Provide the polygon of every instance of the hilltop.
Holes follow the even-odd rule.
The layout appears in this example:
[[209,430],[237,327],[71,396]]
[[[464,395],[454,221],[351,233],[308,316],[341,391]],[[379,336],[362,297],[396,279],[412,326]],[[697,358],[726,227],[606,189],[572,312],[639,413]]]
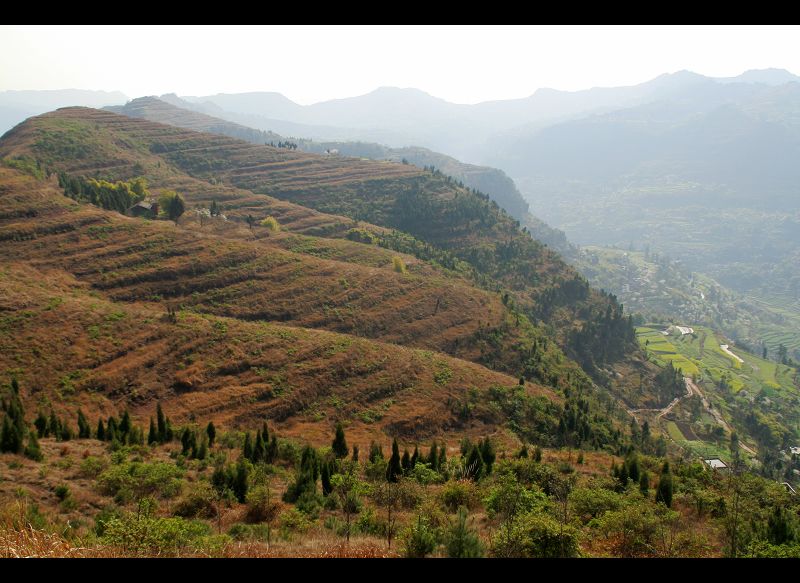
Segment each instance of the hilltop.
[[[4,211],[0,227],[4,255],[15,259],[7,267],[9,307],[8,333],[19,331],[21,306],[30,301],[29,343],[5,354],[4,370],[37,387],[39,404],[62,402],[64,388],[91,412],[119,406],[151,407],[154,400],[173,400],[185,414],[207,411],[222,423],[239,425],[261,414],[307,436],[326,434],[330,416],[350,420],[358,435],[390,434],[416,436],[505,427],[506,414],[481,410],[484,402],[504,410],[506,395],[501,391],[487,401],[480,392],[513,385],[521,374],[529,378],[524,393],[530,398],[543,395],[558,404],[560,390],[568,387],[589,388],[582,371],[561,352],[546,325],[532,323],[507,292],[500,294],[472,256],[459,257],[426,241],[380,226],[314,210],[203,176],[186,174],[204,149],[206,159],[231,169],[222,156],[263,157],[276,184],[285,191],[305,192],[303,177],[288,168],[303,168],[318,186],[354,188],[363,181],[429,180],[449,188],[449,181],[404,165],[337,159],[245,143],[87,109],[68,109],[32,119],[5,136],[0,146],[6,164],[26,170],[32,177],[7,168],[2,173]],[[132,218],[71,200],[88,178],[127,180],[144,175],[154,192],[177,188],[191,208],[178,225]],[[257,358],[260,349],[247,349],[247,338],[263,334],[263,322],[277,323],[277,349],[293,356],[303,342],[309,342],[308,375],[294,376],[284,371],[295,359],[267,362]],[[17,295],[37,279],[65,282],[65,295],[80,296],[76,288],[97,298],[88,304],[102,316],[79,313],[86,303]],[[64,306],[66,332],[60,341],[79,350],[68,361],[46,335],[50,305]],[[178,324],[191,330],[191,352],[168,338],[174,327],[162,323],[175,308]],[[378,407],[401,402],[404,391],[411,397],[408,419],[391,417]],[[540,250],[544,276],[565,266],[528,237],[530,249]],[[248,228],[244,218],[276,216],[282,229]],[[192,213],[219,200],[226,217],[202,219]],[[222,363],[205,351],[224,338],[231,340]],[[529,284],[519,286],[521,302],[542,292]],[[142,353],[119,345],[119,335],[139,341]],[[320,369],[334,366],[329,387],[319,384]],[[309,332],[308,328],[346,334],[340,340]],[[506,225],[514,221],[484,202]],[[260,179],[252,164],[236,164]],[[563,305],[560,318],[579,308]],[[334,372],[340,351],[344,372]],[[516,425],[519,435],[527,435],[531,428]],[[393,268],[398,257],[406,265],[402,271]],[[360,423],[361,419],[386,419],[380,423]],[[493,233],[487,228],[481,235],[485,242]],[[252,407],[253,402],[267,401],[264,408]],[[100,400],[86,401],[87,390]],[[417,357],[409,349],[428,350]],[[568,346],[569,334],[557,338]],[[366,383],[348,381],[352,374]],[[537,277],[531,283],[548,284]]]
[[[329,416],[350,419],[356,433],[365,437],[387,430],[398,435],[436,434],[447,428],[458,433],[458,402],[480,401],[481,390],[516,384],[516,379],[436,352],[405,349],[396,343],[438,345],[447,342],[448,314],[475,311],[459,306],[458,285],[448,285],[449,296],[430,326],[420,327],[414,319],[390,320],[403,312],[387,310],[386,289],[399,286],[392,294],[409,302],[421,292],[407,292],[404,280],[414,289],[420,287],[419,277],[370,268],[380,278],[361,284],[357,268],[340,274],[349,285],[331,281],[345,297],[348,290],[383,295],[385,338],[394,344],[308,329],[307,325],[359,333],[336,316],[335,303],[314,307],[311,290],[332,300],[334,294],[304,282],[308,276],[321,283],[326,270],[319,259],[296,255],[255,242],[243,242],[127,217],[71,201],[54,188],[12,170],[0,169],[5,210],[0,231],[5,258],[2,274],[3,304],[1,369],[20,378],[30,399],[39,406],[56,405],[64,413],[80,406],[92,413],[107,413],[122,405],[149,408],[156,399],[169,404],[179,420],[191,415],[209,415],[224,426],[241,426],[265,416],[290,433],[315,436],[314,425],[326,426]],[[304,308],[299,315],[252,313],[266,300],[274,311],[282,294],[292,294],[291,306]],[[297,274],[281,288],[281,263],[288,257]],[[467,336],[471,322],[460,317],[452,325],[453,331]],[[528,393],[555,396],[552,390],[530,383]],[[297,302],[296,291],[306,287],[306,298]],[[167,306],[178,308],[174,322],[169,316]],[[389,286],[382,289],[375,284],[388,278]],[[235,274],[246,271],[250,284]],[[485,308],[496,310],[487,296]],[[371,317],[367,311],[359,317],[368,322]]]
[[[475,284],[492,291],[503,291],[505,309],[514,308],[545,327],[563,349],[594,374],[623,356],[632,337],[613,298],[592,291],[584,279],[552,252],[520,230],[517,222],[486,198],[440,174],[408,165],[305,153],[294,150],[251,144],[230,138],[194,132],[96,110],[71,108],[34,118],[5,135],[0,146],[1,156],[16,159],[30,158],[63,173],[125,181],[141,174],[158,187],[180,190],[192,205],[208,206],[213,199],[224,204],[229,219],[274,215],[282,222],[278,208],[286,215],[313,213],[324,226],[317,226],[312,234],[343,239],[359,219],[378,226],[366,230],[380,235],[387,228],[408,233],[420,243],[404,240],[399,249],[466,274]],[[350,222],[334,219],[330,215],[349,217]],[[488,362],[497,356],[487,355]]]
[[296,144],[300,150],[319,154],[344,156],[411,164],[420,168],[433,168],[469,188],[484,192],[502,208],[528,228],[535,238],[564,253],[573,253],[564,235],[529,213],[528,205],[511,179],[503,172],[494,168],[463,163],[449,156],[423,148],[416,147],[392,148],[375,143],[363,142],[328,142],[294,137],[288,138],[271,131],[262,131],[206,114],[199,110],[218,112],[213,108],[201,107],[171,95],[171,96],[137,98],[122,106],[105,107],[108,111],[197,131],[218,134],[240,139],[259,145],[286,143]]

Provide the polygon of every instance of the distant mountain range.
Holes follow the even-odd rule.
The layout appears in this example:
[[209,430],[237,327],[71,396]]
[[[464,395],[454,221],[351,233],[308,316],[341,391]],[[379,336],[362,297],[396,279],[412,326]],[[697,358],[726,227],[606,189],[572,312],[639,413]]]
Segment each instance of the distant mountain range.
[[[157,121],[238,137],[257,143],[289,138],[307,151],[338,150],[341,155],[408,162],[419,166],[433,166],[469,186],[486,192],[539,238],[568,255],[566,238],[584,245],[646,246],[682,262],[687,270],[702,272],[735,291],[766,301],[778,294],[782,305],[800,301],[800,274],[793,264],[800,251],[800,223],[796,186],[800,181],[800,77],[782,69],[763,69],[728,78],[712,78],[687,71],[665,74],[640,85],[569,92],[543,88],[526,98],[465,105],[449,103],[417,89],[381,88],[365,95],[302,106],[277,93],[220,94],[205,96],[162,95],[162,101],[209,118],[147,117]],[[119,93],[79,92],[7,92],[0,94],[0,114],[3,120],[17,120],[32,111],[76,103],[121,106],[127,99]]]

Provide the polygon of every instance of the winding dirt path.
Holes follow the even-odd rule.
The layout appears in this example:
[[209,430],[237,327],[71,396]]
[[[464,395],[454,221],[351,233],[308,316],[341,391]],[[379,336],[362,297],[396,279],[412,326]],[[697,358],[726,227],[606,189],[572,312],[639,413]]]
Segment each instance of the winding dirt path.
[[[725,429],[729,433],[733,432],[732,428],[725,420],[719,411],[713,407],[702,391],[690,377],[684,377],[687,393],[681,397],[677,397],[664,408],[653,408],[631,409],[626,408],[627,412],[639,423],[637,413],[652,412],[658,412],[655,419],[660,419],[670,412],[682,400],[695,395],[699,396],[706,411],[714,417],[715,421]],[[754,456],[757,455],[755,451],[740,440],[739,444],[742,449]]]

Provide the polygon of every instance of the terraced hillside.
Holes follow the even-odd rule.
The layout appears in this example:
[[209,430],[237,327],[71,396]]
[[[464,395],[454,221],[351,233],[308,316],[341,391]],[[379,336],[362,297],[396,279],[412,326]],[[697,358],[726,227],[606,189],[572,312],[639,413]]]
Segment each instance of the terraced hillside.
[[294,143],[303,151],[321,154],[336,152],[337,155],[375,160],[387,160],[397,163],[408,163],[420,168],[431,167],[472,189],[486,193],[514,218],[519,220],[536,238],[563,254],[574,254],[575,250],[568,242],[563,232],[554,229],[528,212],[528,205],[511,179],[503,171],[493,168],[463,163],[449,156],[423,148],[414,147],[392,148],[375,143],[361,142],[317,142],[308,139],[286,138],[272,132],[264,132],[194,110],[196,106],[171,95],[171,103],[155,97],[143,97],[132,100],[123,106],[109,106],[106,110],[132,117],[139,118],[197,131],[223,135],[258,144]]
[[[16,176],[23,183],[5,196],[7,220],[0,222],[0,239],[9,255],[27,261],[36,268],[64,269],[115,301],[169,302],[206,313],[248,320],[277,321],[351,334],[445,352],[475,361],[489,361],[496,367],[517,374],[538,332],[523,320],[518,322],[497,295],[469,286],[466,281],[416,260],[376,246],[304,237],[300,246],[295,235],[283,233],[253,241],[241,238],[245,235],[223,228],[224,237],[190,228],[176,228],[166,222],[135,220],[88,205],[80,205],[63,196],[54,185]],[[339,257],[332,259],[319,257],[323,246],[334,247],[340,245]],[[394,271],[392,258],[401,256],[409,267],[405,273]],[[2,176],[9,179],[15,172],[3,169]]]
[[662,366],[671,365],[693,380],[692,388],[701,394],[686,396],[664,421],[670,435],[686,449],[707,457],[718,457],[730,463],[729,441],[731,432],[736,431],[743,444],[751,443],[748,453],[758,452],[759,462],[778,470],[782,468],[780,450],[793,446],[800,434],[800,418],[797,407],[800,402],[800,377],[797,368],[761,358],[733,345],[723,336],[706,327],[691,325],[692,333],[682,334],[679,330],[665,336],[660,327],[648,326],[637,328],[637,338],[652,360]]
[[110,106],[103,109],[131,117],[135,117],[197,131],[224,135],[254,143],[261,144],[269,142],[277,142],[285,138],[277,134],[247,127],[237,123],[213,117],[209,115],[175,106],[155,97],[142,97],[130,101],[123,106]]
[[[184,192],[191,205],[209,205],[211,201],[222,202],[231,219],[295,213],[305,218],[307,232],[333,237],[345,237],[357,220],[367,220],[382,227],[408,232],[420,241],[399,247],[453,269],[465,262],[474,282],[489,289],[509,293],[505,303],[514,306],[529,318],[550,326],[548,334],[593,374],[634,350],[633,331],[613,298],[592,291],[584,279],[555,255],[518,228],[518,224],[492,202],[442,176],[407,165],[316,155],[247,143],[220,136],[202,134],[86,108],[68,108],[29,120],[5,135],[0,153],[4,158],[37,160],[41,166],[70,174],[121,180],[145,175],[152,185]],[[287,204],[286,200],[338,216],[315,214]]]
[[[274,275],[284,263],[292,269],[321,271],[328,262],[274,248],[259,242],[242,242],[180,228],[167,223],[132,219],[65,198],[51,181],[41,181],[14,170],[0,168],[1,200],[0,246],[4,260],[0,266],[0,370],[18,377],[35,403],[104,413],[126,404],[146,408],[159,398],[184,415],[212,415],[224,426],[237,426],[265,416],[287,431],[308,437],[329,434],[330,418],[346,418],[363,438],[379,433],[419,435],[502,424],[502,417],[486,407],[485,393],[493,387],[516,385],[516,379],[468,362],[438,353],[297,326],[307,324],[336,329],[335,309],[315,308],[309,296],[292,303],[303,316],[284,323],[267,322],[271,315],[239,312],[258,309],[245,296],[227,304],[219,298],[244,280],[259,283],[259,261]],[[369,301],[387,311],[385,340],[402,341],[399,335],[418,336],[414,329],[447,331],[445,319],[430,319],[425,325],[391,310],[392,299],[383,295],[390,287],[397,298],[414,295],[422,277],[371,267],[375,274]],[[264,302],[315,288],[308,280],[276,290],[276,282],[293,277],[284,272],[250,296]],[[440,307],[439,315],[479,311],[476,307],[456,306],[460,284],[451,283],[446,307]],[[525,392],[560,400],[550,389],[528,382]],[[502,310],[502,304],[488,293],[466,289],[487,299],[486,308]],[[460,338],[470,324],[464,321],[449,327]],[[354,263],[350,279],[357,287],[360,267]],[[463,417],[463,406],[476,408],[477,416]],[[165,304],[181,308],[171,318]],[[420,335],[407,344],[425,345]],[[429,333],[429,340],[435,344],[440,334]]]

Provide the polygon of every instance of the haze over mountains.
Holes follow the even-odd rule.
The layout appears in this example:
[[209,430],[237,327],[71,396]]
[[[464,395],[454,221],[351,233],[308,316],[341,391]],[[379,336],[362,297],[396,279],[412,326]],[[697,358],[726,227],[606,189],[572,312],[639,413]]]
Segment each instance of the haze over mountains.
[[[799,315],[800,278],[794,268],[800,247],[800,221],[797,214],[796,191],[800,170],[796,162],[800,147],[800,86],[797,75],[778,69],[764,69],[718,80],[686,71],[662,75],[641,85],[570,92],[542,89],[527,98],[466,105],[452,104],[415,89],[381,88],[362,96],[301,106],[277,93],[220,94],[201,97],[165,95],[160,99],[176,107],[168,119],[148,117],[187,128],[222,133],[258,143],[289,138],[307,151],[337,150],[344,155],[409,162],[421,166],[431,166],[489,195],[540,239],[571,257],[575,252],[559,229],[574,243],[652,250],[681,261],[685,270],[704,273],[726,287],[777,310]],[[114,105],[122,112],[123,94],[94,92],[4,92],[0,97],[3,114],[11,120],[61,104]],[[760,343],[769,330],[754,324],[734,334],[748,343]],[[623,289],[613,289],[625,302],[639,302]],[[187,118],[187,109],[210,118]],[[216,118],[234,124],[223,130]],[[129,113],[140,105],[136,100],[127,107]],[[790,344],[800,347],[800,336]]]
[[[0,136],[0,373],[2,416],[0,501],[32,487],[54,516],[75,518],[74,487],[83,515],[98,524],[87,544],[111,543],[119,520],[149,521],[190,519],[230,551],[235,538],[265,524],[268,551],[273,520],[281,538],[342,536],[361,535],[393,538],[375,508],[397,512],[407,553],[415,528],[455,529],[448,514],[474,512],[493,556],[737,556],[726,535],[759,557],[777,551],[750,544],[765,542],[800,557],[799,503],[776,480],[798,488],[800,460],[785,454],[800,437],[800,373],[791,350],[800,348],[800,214],[797,203],[800,83],[787,71],[765,70],[719,80],[681,71],[637,86],[566,93],[544,89],[525,99],[458,106],[416,90],[384,88],[360,97],[301,106],[276,93],[156,98],[92,92],[0,95],[10,117],[45,107]],[[142,468],[177,477],[164,487],[116,492],[110,480],[132,482]],[[751,474],[708,472],[701,459],[748,466]],[[77,417],[82,461],[71,460],[69,427]],[[398,484],[405,501],[383,499],[383,485]],[[625,543],[634,521],[643,542],[634,550]],[[565,228],[581,249],[534,214]],[[731,507],[747,538],[731,532]],[[132,493],[153,497],[150,511]],[[394,439],[391,459],[378,451]]]

